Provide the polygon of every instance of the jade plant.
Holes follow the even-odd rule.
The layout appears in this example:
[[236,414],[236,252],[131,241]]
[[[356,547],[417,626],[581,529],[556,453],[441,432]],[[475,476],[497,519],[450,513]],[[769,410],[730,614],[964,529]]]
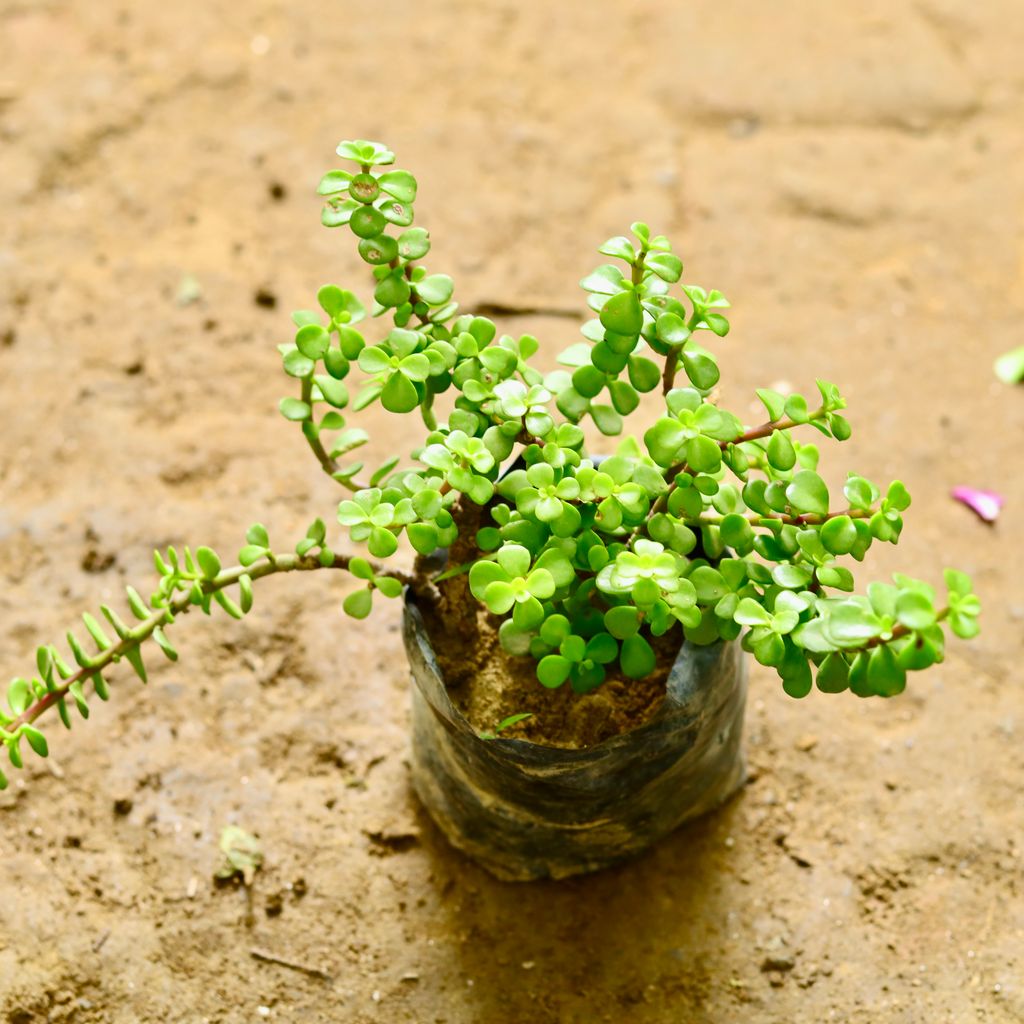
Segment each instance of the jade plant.
[[[52,708],[69,728],[73,709],[88,717],[87,690],[106,701],[108,669],[125,660],[145,683],[144,648],[151,645],[176,660],[167,629],[193,607],[241,618],[250,610],[257,581],[281,573],[341,570],[355,586],[342,603],[347,615],[362,620],[377,598],[398,599],[406,585],[425,598],[455,576],[500,624],[500,643],[510,655],[533,657],[540,685],[587,693],[613,674],[639,680],[656,670],[652,640],[674,629],[686,645],[738,640],[761,664],[775,668],[788,695],[803,698],[811,689],[888,697],[903,691],[907,673],[943,660],[944,626],[965,639],[976,634],[979,604],[967,575],[946,569],[944,598],[926,583],[900,574],[857,595],[848,559],[860,563],[876,542],[897,543],[911,496],[899,480],[884,489],[852,472],[836,497],[819,474],[816,435],[842,443],[851,433],[838,387],[819,380],[815,397],[758,390],[764,421],[749,427],[715,400],[720,368],[711,346],[730,332],[723,293],[680,282],[683,266],[666,239],[639,222],[598,249],[609,259],[580,282],[594,315],[551,373],[536,368],[537,339],[499,333],[494,321],[458,311],[451,276],[427,271],[429,232],[413,224],[417,182],[379,142],[345,141],[336,151],[350,165],[322,177],[323,225],[351,232],[375,280],[369,310],[354,292],[329,283],[317,292],[318,309],[294,313],[295,337],[279,350],[296,392],[279,403],[284,418],[297,424],[324,471],[347,492],[335,515],[350,542],[366,545],[369,557],[340,553],[320,517],[291,552],[275,548],[262,524],[252,525],[233,568],[207,546],[154,553],[158,582],[148,599],[129,586],[124,616],[110,606],[82,618],[91,643],[68,632],[66,652],[50,644],[38,647],[35,678],[14,678],[0,713],[0,736],[15,767],[22,766],[22,740],[40,756],[48,752],[41,719]],[[352,454],[370,439],[349,417],[377,403],[388,413],[422,420],[407,456],[370,468]],[[389,564],[405,541],[419,556],[412,574]],[[591,454],[585,441],[588,423],[607,439]],[[641,394],[658,392],[656,417],[641,410]],[[471,554],[437,567],[439,549]],[[644,420],[638,436],[622,434],[630,415]],[[368,331],[367,314],[382,325]]]

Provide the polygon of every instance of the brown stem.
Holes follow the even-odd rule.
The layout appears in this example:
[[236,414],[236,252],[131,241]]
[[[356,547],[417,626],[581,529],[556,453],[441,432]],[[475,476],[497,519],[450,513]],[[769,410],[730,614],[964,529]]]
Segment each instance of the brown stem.
[[[167,608],[158,609],[132,629],[117,643],[100,653],[24,711],[3,729],[12,734],[22,725],[31,723],[51,707],[67,697],[72,685],[92,678],[148,639],[158,627],[168,624],[178,615],[187,613],[193,605],[190,592],[179,595]],[[284,554],[260,564],[247,567],[237,566],[219,573],[215,579],[200,581],[205,594],[213,594],[237,583],[246,574],[253,581],[270,575],[295,571],[311,571],[324,568],[347,569],[354,556],[336,555],[331,563],[324,567],[316,557]],[[411,574],[370,562],[374,575],[392,577],[413,588],[419,587],[423,581]]]
[[[303,434],[318,461],[326,473],[331,476],[340,469],[340,464],[328,454],[320,440],[318,434],[311,434],[303,429]],[[301,400],[312,408],[312,377],[302,379],[301,388]],[[312,424],[312,418],[308,422]]]
[[667,395],[673,388],[678,365],[679,351],[679,347],[673,347],[666,357],[662,378],[662,385],[663,395]]

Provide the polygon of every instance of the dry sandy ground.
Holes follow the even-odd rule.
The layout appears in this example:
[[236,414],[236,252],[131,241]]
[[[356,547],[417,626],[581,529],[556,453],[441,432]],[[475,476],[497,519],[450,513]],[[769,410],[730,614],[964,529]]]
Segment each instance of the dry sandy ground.
[[[285,389],[273,345],[288,337],[287,315],[327,280],[366,287],[348,235],[321,230],[313,187],[340,137],[385,138],[421,179],[420,219],[435,235],[430,267],[455,273],[465,306],[486,302],[582,311],[576,280],[599,261],[595,246],[639,216],[672,235],[688,263],[686,279],[722,288],[734,303],[734,331],[721,347],[727,405],[746,411],[754,388],[782,379],[805,391],[819,374],[843,385],[855,436],[827,462],[834,481],[851,465],[875,479],[902,475],[915,497],[903,545],[872,564],[878,576],[899,566],[937,582],[944,563],[972,570],[987,607],[983,635],[888,704],[816,695],[796,705],[765,672],[755,671],[747,743],[756,778],[734,803],[623,868],[562,884],[501,885],[443,846],[410,797],[406,763],[406,681],[393,604],[360,629],[341,617],[339,581],[271,581],[244,625],[188,621],[176,630],[184,661],[155,671],[148,690],[121,674],[113,700],[71,734],[56,733],[50,771],[37,761],[0,800],[0,1022],[158,1022],[717,1022],[1007,1022],[1024,1020],[1024,702],[1021,676],[1024,393],[994,383],[992,357],[1024,340],[1024,15],[1012,0],[556,3],[235,1],[0,1],[0,660],[8,673],[28,671],[37,640],[57,640],[79,611],[116,596],[127,581],[150,587],[152,546],[190,541],[232,550],[257,517],[285,544],[338,497],[274,405]],[[260,833],[267,851],[250,931],[240,892],[212,889],[218,832],[229,821]],[[1009,499],[999,525],[988,529],[946,496],[957,482],[999,488]],[[551,352],[575,338],[572,318],[508,318],[506,329],[542,333]],[[373,415],[379,453],[409,447],[400,419]],[[252,959],[253,947],[324,969],[330,981]],[[174,300],[185,274],[200,282],[202,299],[184,307]]]

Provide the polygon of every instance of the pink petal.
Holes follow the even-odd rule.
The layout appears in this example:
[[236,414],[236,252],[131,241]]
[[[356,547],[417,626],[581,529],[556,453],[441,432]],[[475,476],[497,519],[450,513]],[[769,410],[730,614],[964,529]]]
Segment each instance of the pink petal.
[[951,496],[969,507],[984,521],[991,522],[995,521],[1005,500],[1002,496],[994,492],[963,486],[957,486],[952,489]]

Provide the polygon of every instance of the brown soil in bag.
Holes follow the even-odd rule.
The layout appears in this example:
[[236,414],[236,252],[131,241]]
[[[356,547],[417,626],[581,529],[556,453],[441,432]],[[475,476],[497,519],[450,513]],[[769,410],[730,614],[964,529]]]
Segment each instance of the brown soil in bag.
[[653,642],[658,661],[655,671],[643,680],[632,680],[613,672],[597,690],[581,695],[573,692],[568,682],[554,691],[543,687],[537,678],[535,658],[510,656],[502,649],[498,636],[499,621],[474,601],[467,609],[476,614],[474,647],[467,649],[461,641],[462,629],[449,631],[432,615],[428,628],[452,701],[477,731],[493,730],[506,717],[527,711],[533,716],[501,731],[503,737],[524,739],[549,746],[568,748],[587,747],[650,721],[664,698],[667,674],[679,650],[681,638],[678,629]]
[[[478,732],[493,731],[502,720],[517,713],[531,713],[531,717],[504,729],[500,735],[567,749],[583,748],[642,725],[651,719],[664,699],[666,678],[683,640],[680,628],[652,640],[657,660],[655,670],[642,681],[625,678],[614,665],[604,684],[589,694],[576,694],[568,683],[553,691],[543,687],[536,677],[536,658],[511,656],[501,647],[498,631],[502,620],[488,612],[469,591],[467,573],[442,580],[421,602],[425,623],[453,703]],[[452,511],[460,525],[460,538],[447,554],[449,565],[463,565],[481,556],[473,541],[478,528],[491,522],[487,510],[461,501]]]

